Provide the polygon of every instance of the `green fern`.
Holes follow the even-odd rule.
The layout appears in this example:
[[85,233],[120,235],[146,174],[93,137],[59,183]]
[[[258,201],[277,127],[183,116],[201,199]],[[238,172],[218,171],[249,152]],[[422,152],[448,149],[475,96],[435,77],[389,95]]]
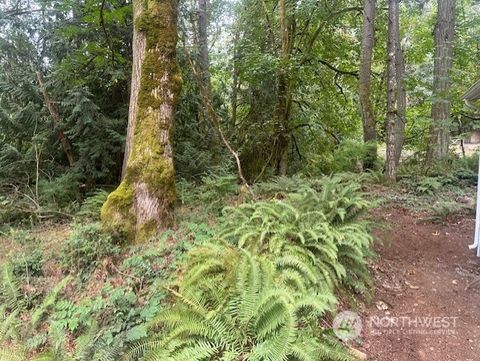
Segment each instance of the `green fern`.
[[31,320],[31,324],[34,329],[37,326],[49,309],[53,306],[57,299],[58,295],[66,286],[72,279],[72,276],[67,276],[62,280],[51,290],[37,309],[33,312]]
[[18,348],[12,347],[8,348],[0,346],[0,361],[23,361],[25,360],[25,356],[22,350]]
[[[156,334],[132,348],[125,359],[164,360],[220,360],[297,360],[300,354],[308,355],[316,347],[325,348],[327,344],[306,327],[310,318],[317,318],[330,308],[329,300],[319,297],[294,294],[283,288],[275,286],[275,267],[266,257],[254,255],[247,251],[230,248],[221,259],[221,265],[215,272],[205,271],[204,275],[211,280],[222,274],[230,280],[221,287],[224,291],[222,300],[212,294],[209,290],[189,282],[190,272],[186,274],[186,285],[181,285],[178,292],[172,291],[176,299],[175,305],[161,313],[151,324],[150,328],[161,330],[161,334]],[[323,360],[347,360],[351,359],[343,349],[333,346],[328,350],[330,357]],[[225,267],[225,263],[233,255],[238,262],[234,268]],[[201,254],[214,252],[216,246],[209,246]],[[300,342],[308,339],[316,342]],[[197,278],[198,269],[193,272]],[[208,280],[204,284],[212,285]]]
[[13,272],[13,268],[11,263],[7,263],[0,267],[0,303],[6,306],[10,311],[19,310],[23,309],[25,305],[24,299],[21,293],[19,284]]
[[[225,213],[227,221],[220,237],[228,242],[255,253],[265,254],[272,259],[278,270],[287,273],[281,277],[284,283],[292,285],[296,289],[320,289],[333,295],[334,289],[342,283],[364,289],[369,277],[364,277],[367,259],[372,255],[370,249],[373,239],[369,233],[369,224],[358,220],[359,215],[370,206],[359,193],[357,184],[339,189],[339,181],[329,179],[321,183],[321,193],[306,187],[282,200],[271,200],[242,205],[236,208],[226,208]],[[363,277],[356,277],[357,270]],[[356,282],[349,282],[352,277]]]
[[176,285],[169,288],[174,300],[150,325],[153,334],[135,345],[126,356],[126,360],[217,361],[234,360],[269,361],[349,360],[351,356],[324,332],[318,321],[325,313],[333,311],[336,303],[334,292],[339,287],[366,290],[369,280],[367,263],[373,239],[369,233],[369,225],[357,217],[370,206],[359,191],[359,185],[337,176],[316,182],[313,188],[303,186],[296,192],[277,199],[255,202],[224,210],[226,221],[218,237],[203,245],[192,249],[186,259]]
[[18,329],[19,323],[17,317],[20,310],[16,309],[8,314],[7,310],[7,306],[3,304],[0,308],[0,345],[5,343],[6,341],[13,340],[15,341],[18,340]]
[[100,220],[100,210],[102,206],[105,202],[109,193],[105,190],[99,189],[94,192],[85,199],[76,215],[85,218],[97,221]]

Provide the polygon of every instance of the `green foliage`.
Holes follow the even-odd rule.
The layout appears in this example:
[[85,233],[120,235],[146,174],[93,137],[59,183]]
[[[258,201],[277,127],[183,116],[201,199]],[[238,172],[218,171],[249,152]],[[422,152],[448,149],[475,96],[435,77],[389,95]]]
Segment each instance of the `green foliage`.
[[367,223],[359,220],[359,215],[370,206],[358,191],[360,186],[341,177],[332,177],[313,182],[316,188],[302,186],[298,191],[277,199],[253,202],[225,209],[225,221],[219,234],[206,244],[195,247],[190,251],[182,267],[181,275],[175,285],[167,288],[173,297],[172,306],[162,311],[156,319],[149,323],[150,329],[158,331],[139,342],[130,351],[128,359],[165,360],[236,360],[240,358],[252,360],[351,360],[351,356],[330,338],[317,322],[325,313],[333,311],[336,304],[335,290],[340,287],[364,291],[369,282],[367,265],[372,241]]
[[9,263],[4,263],[0,268],[0,304],[6,306],[7,310],[12,312],[16,310],[22,310],[25,304],[24,303],[25,301],[21,292],[19,283],[13,272],[13,266]]
[[91,194],[83,201],[81,206],[79,210],[76,215],[80,217],[81,219],[85,219],[91,221],[100,221],[100,210],[102,206],[105,202],[107,198],[109,193],[104,190],[100,189],[95,191]]
[[[349,285],[362,289],[368,281],[368,272],[365,259],[371,255],[369,250],[372,242],[367,223],[358,221],[358,216],[370,206],[358,192],[360,185],[353,182],[346,182],[340,177],[321,179],[316,185],[319,190],[304,188],[282,200],[258,202],[227,209],[225,230],[221,237],[251,251],[270,253],[278,267],[309,277],[311,283],[317,287],[325,288],[331,292],[342,281]],[[306,260],[311,260],[310,265],[301,264]],[[299,285],[304,289],[306,284]],[[342,263],[346,262],[346,268]]]
[[102,339],[98,337],[98,327],[95,323],[74,340],[75,347],[71,351],[67,345],[68,340],[65,333],[62,329],[54,327],[50,327],[50,331],[49,335],[50,341],[50,347],[45,351],[39,354],[34,361],[114,361],[119,359],[122,349],[119,345],[107,345]]
[[45,297],[42,302],[35,310],[32,314],[31,320],[31,324],[34,329],[38,325],[49,309],[51,309],[55,303],[59,294],[66,286],[72,279],[71,277],[67,276],[52,288],[52,289]]
[[225,206],[227,197],[231,197],[238,194],[240,188],[237,177],[231,174],[224,172],[217,174],[213,174],[202,177],[201,182],[198,184],[193,183],[183,180],[177,183],[177,187],[180,199],[183,204],[193,207],[200,207],[204,212],[217,213]]
[[462,213],[469,209],[468,205],[457,202],[459,201],[443,200],[441,199],[433,204],[432,206],[428,208],[429,213],[431,213],[431,219],[435,221],[442,222],[446,221],[450,216]]
[[417,160],[412,160],[404,164],[399,171],[400,185],[406,188],[411,192],[418,195],[432,196],[443,190],[453,191],[457,192],[476,185],[477,181],[478,163],[478,153],[473,155],[460,158],[452,156],[447,162],[435,165],[430,168],[426,169],[422,163]]
[[11,259],[14,274],[18,277],[27,278],[31,277],[35,277],[42,276],[43,272],[42,268],[44,260],[43,250],[39,248],[35,248],[29,252],[17,254]]
[[296,175],[291,177],[283,176],[276,177],[271,179],[267,182],[263,182],[257,183],[253,185],[253,191],[257,194],[270,197],[277,196],[284,196],[287,194],[294,192],[300,188],[307,187],[312,185],[309,179],[298,175]]
[[0,345],[6,344],[4,342],[15,340],[13,341],[17,341],[19,337],[18,336],[19,322],[17,318],[19,312],[18,308],[10,312],[7,311],[7,305],[3,304],[0,308]]
[[11,194],[7,196],[0,195],[0,227],[10,225],[18,224],[26,221],[30,221],[32,218],[32,214],[29,208],[30,202],[22,198],[15,194]]
[[20,245],[25,246],[34,246],[37,240],[36,238],[29,229],[15,228],[12,227],[8,229],[8,233],[6,233],[6,236],[14,241]]
[[20,349],[13,347],[5,348],[7,347],[0,346],[0,361],[24,361],[25,359],[23,353]]
[[[362,173],[364,166],[364,162],[372,151],[372,149],[376,149],[376,144],[366,143],[356,140],[345,140],[338,145],[334,151],[334,157],[329,165],[322,165],[324,171],[335,172],[347,172]],[[380,168],[380,164],[376,164],[375,168]],[[377,159],[377,163],[381,162]]]
[[423,194],[432,195],[442,187],[442,182],[440,182],[437,178],[433,177],[424,177],[417,182],[415,186],[415,192],[419,194]]
[[[185,282],[178,291],[172,291],[176,299],[175,306],[163,312],[150,324],[152,328],[160,327],[162,331],[161,335],[140,343],[131,350],[128,359],[137,359],[144,354],[147,360],[183,360],[187,359],[200,360],[235,360],[240,358],[252,360],[283,360],[310,359],[314,352],[316,359],[324,360],[350,360],[348,353],[323,336],[321,330],[313,323],[311,328],[304,326],[308,321],[322,315],[330,306],[327,299],[307,296],[293,295],[283,289],[275,287],[273,264],[261,256],[254,256],[246,250],[232,249],[227,251],[228,257],[217,258],[217,266],[213,266],[214,259],[210,258],[208,267],[204,264],[193,261],[195,266],[188,271]],[[221,257],[221,249],[217,249],[216,255]],[[206,258],[197,253],[194,257]],[[221,263],[230,265],[223,269]],[[200,273],[209,278],[198,277]]]
[[79,177],[74,173],[67,173],[51,180],[43,180],[39,183],[40,197],[39,203],[46,208],[63,209],[70,206],[72,202],[78,198],[79,194]]
[[79,225],[75,227],[71,235],[66,242],[62,245],[61,260],[62,266],[69,272],[81,271],[83,272],[94,269],[102,259],[108,256],[113,256],[119,253],[119,246],[115,241],[112,236],[104,232],[100,223],[90,223],[92,224]]

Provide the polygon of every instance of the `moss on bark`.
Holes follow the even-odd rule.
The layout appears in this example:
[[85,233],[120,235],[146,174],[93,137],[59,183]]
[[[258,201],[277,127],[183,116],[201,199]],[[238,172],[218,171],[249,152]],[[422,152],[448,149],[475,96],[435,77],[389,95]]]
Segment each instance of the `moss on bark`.
[[170,225],[173,220],[173,207],[176,199],[175,178],[171,145],[173,132],[174,109],[177,102],[181,84],[181,80],[176,62],[177,22],[176,2],[171,0],[138,0],[143,2],[143,12],[135,21],[135,27],[146,34],[146,50],[142,68],[133,141],[124,179],[118,188],[110,194],[102,210],[102,220],[105,228],[111,231],[123,233],[128,239],[137,242],[145,241]]

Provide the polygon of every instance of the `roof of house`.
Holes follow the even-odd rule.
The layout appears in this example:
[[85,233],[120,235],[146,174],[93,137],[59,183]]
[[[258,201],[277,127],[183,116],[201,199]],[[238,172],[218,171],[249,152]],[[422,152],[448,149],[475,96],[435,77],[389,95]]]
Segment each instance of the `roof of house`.
[[480,80],[479,80],[471,86],[463,95],[462,98],[466,100],[475,100],[480,99]]

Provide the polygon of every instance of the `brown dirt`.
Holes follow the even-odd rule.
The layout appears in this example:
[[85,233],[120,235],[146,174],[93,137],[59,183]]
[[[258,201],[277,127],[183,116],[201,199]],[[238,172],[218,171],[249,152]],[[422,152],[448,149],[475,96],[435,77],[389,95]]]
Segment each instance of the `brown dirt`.
[[[480,261],[468,247],[473,238],[474,228],[474,220],[471,215],[459,217],[455,220],[440,224],[422,220],[422,216],[402,208],[390,207],[377,212],[376,217],[391,226],[376,233],[384,243],[376,247],[380,257],[373,267],[376,291],[372,303],[367,305],[360,313],[363,324],[360,346],[354,346],[367,354],[369,360],[388,361],[469,361],[480,360],[480,283],[471,283],[480,278]],[[393,318],[383,320],[384,324],[376,325],[372,323],[374,316]],[[424,322],[436,322],[428,326],[419,326],[419,318],[427,317]],[[388,327],[396,318],[398,326]],[[432,317],[442,317],[436,321]]]

